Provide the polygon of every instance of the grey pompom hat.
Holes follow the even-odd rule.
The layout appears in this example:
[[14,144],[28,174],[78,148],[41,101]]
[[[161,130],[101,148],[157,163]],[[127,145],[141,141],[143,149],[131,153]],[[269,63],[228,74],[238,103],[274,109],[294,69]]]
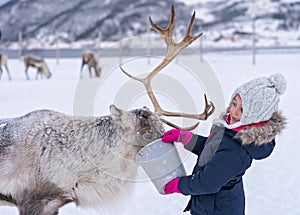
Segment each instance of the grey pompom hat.
[[231,102],[236,95],[239,94],[242,100],[242,105],[243,111],[241,119],[239,122],[235,123],[234,127],[256,123],[266,121],[270,119],[274,112],[278,111],[279,106],[280,96],[285,92],[286,88],[286,81],[283,75],[277,73],[270,76],[269,78],[265,77],[260,77],[245,83],[236,89],[232,95]]

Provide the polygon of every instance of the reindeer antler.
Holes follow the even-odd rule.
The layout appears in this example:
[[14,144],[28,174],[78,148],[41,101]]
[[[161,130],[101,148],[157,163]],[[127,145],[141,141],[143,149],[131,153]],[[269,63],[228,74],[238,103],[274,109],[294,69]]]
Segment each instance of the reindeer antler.
[[[191,19],[186,33],[183,39],[178,43],[175,42],[173,38],[173,30],[176,18],[175,13],[174,5],[172,3],[171,14],[171,18],[169,22],[168,27],[165,29],[160,28],[157,24],[153,23],[153,22],[150,16],[149,20],[152,27],[154,29],[159,33],[165,42],[167,46],[167,51],[166,55],[160,64],[144,78],[140,78],[132,75],[128,73],[121,67],[120,68],[127,76],[142,83],[147,91],[149,97],[154,106],[154,112],[161,116],[170,116],[187,118],[191,118],[201,120],[205,120],[214,112],[215,108],[212,102],[207,101],[206,95],[204,95],[205,103],[205,107],[203,113],[199,114],[191,114],[179,112],[171,112],[163,110],[160,106],[153,92],[151,85],[152,78],[171,62],[180,52],[194,41],[200,37],[204,33],[201,33],[195,36],[191,36],[191,30],[194,22],[195,16],[195,11],[193,14]],[[199,122],[187,128],[183,128],[172,123],[164,119],[162,119],[163,122],[173,127],[178,128],[184,130],[192,130],[198,126]]]

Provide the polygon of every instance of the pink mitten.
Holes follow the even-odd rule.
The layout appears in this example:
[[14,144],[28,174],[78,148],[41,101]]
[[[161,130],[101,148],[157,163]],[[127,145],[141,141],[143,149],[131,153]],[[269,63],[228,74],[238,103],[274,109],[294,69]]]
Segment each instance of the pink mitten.
[[180,178],[176,178],[172,180],[165,185],[165,189],[164,190],[165,194],[180,193],[181,193],[181,192],[178,187],[178,185]]
[[182,142],[184,146],[185,145],[192,139],[193,135],[193,133],[189,131],[184,131],[177,129],[172,129],[168,131],[163,135],[162,140],[164,142],[169,142],[167,143],[176,142]]
[[174,142],[178,142],[180,138],[180,133],[182,132],[178,129],[172,129],[164,133],[163,138],[162,136],[162,141],[165,142],[169,143]]

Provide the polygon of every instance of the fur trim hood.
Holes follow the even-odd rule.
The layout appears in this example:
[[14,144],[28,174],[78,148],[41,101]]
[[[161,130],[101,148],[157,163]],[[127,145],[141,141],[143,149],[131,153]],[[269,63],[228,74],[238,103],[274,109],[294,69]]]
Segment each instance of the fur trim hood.
[[[259,160],[268,157],[272,152],[275,145],[274,139],[276,135],[280,133],[285,128],[286,122],[286,118],[279,112],[274,112],[270,120],[267,121],[265,125],[259,126],[251,125],[247,126],[243,129],[234,134],[234,138],[238,139],[253,159]],[[215,120],[214,124],[221,124],[229,129],[232,129],[232,125],[228,125],[225,120],[226,115],[222,114],[222,117],[216,120]]]
[[[277,135],[282,132],[282,131],[285,127],[287,122],[286,118],[280,113],[282,112],[274,112],[270,120],[269,120],[262,126],[255,126],[251,125],[247,126],[242,130],[238,131],[235,136],[235,138],[239,138],[244,146],[253,143],[256,145],[262,145],[268,143],[274,139],[276,135]],[[226,119],[226,115],[225,113],[221,113],[220,118],[214,120],[214,124],[221,124],[227,128],[231,129],[235,128],[231,125],[228,125],[225,120]]]
[[286,118],[279,112],[274,112],[271,118],[265,125],[261,126],[248,126],[244,129],[238,132],[235,137],[241,139],[243,145],[248,145],[252,143],[256,145],[262,145],[271,142],[275,137],[277,135],[282,132],[282,131],[285,127],[286,123]]

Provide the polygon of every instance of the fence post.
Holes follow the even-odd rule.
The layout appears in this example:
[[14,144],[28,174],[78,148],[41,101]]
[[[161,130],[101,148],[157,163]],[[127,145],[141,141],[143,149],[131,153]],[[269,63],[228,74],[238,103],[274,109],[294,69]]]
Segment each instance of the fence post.
[[[255,21],[256,17],[255,11],[253,8],[252,13],[252,65],[255,65],[256,63],[256,25]],[[252,7],[254,8],[255,7],[255,0],[252,1],[253,5]]]
[[119,64],[123,63],[122,62],[123,49],[122,38],[119,43]]
[[98,61],[100,67],[100,56],[101,48],[102,36],[102,32],[98,32],[98,40],[96,56],[95,56]]
[[152,39],[150,33],[150,28],[147,28],[148,43],[147,44],[147,54],[148,62],[147,60],[149,66],[151,63],[151,56],[152,52],[151,47],[152,49],[151,45],[152,47],[151,40]]
[[59,45],[58,38],[58,34],[56,31],[55,36],[56,50],[56,63],[58,66],[59,62],[60,54]]
[[98,32],[98,40],[97,49],[97,53],[101,54],[100,53],[101,48],[102,36],[102,32]]
[[23,45],[21,44],[23,44],[22,31],[19,31],[18,33],[18,37],[19,51],[19,60],[21,60],[22,56]]
[[200,53],[200,60],[202,64],[203,62],[203,38],[200,37],[199,39]]

